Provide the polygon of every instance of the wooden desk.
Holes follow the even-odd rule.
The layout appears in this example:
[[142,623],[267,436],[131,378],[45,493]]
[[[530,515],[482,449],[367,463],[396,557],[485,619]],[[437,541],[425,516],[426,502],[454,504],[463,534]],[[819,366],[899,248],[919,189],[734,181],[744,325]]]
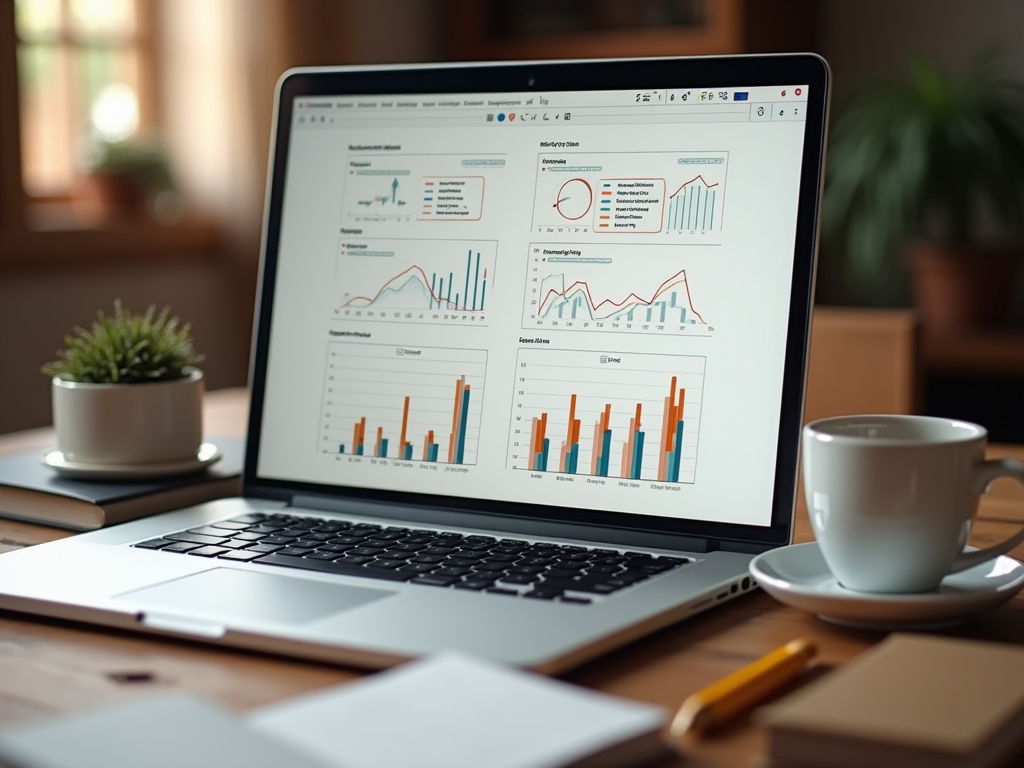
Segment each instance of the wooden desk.
[[[60,712],[78,711],[159,690],[187,690],[201,695],[239,712],[361,676],[362,671],[103,629],[0,611],[0,727]],[[883,637],[883,633],[843,629],[781,604],[757,591],[694,618],[661,631],[566,674],[564,679],[609,693],[661,705],[673,711],[686,695],[798,636],[808,636],[820,645],[822,665],[844,664]],[[749,766],[761,749],[762,733],[746,718],[712,738],[693,742],[675,740],[685,758],[672,764],[692,766]],[[988,545],[1011,534],[1014,521],[1024,521],[1024,491],[1003,480],[984,500],[972,544]],[[997,609],[944,633],[1024,644],[1024,594]],[[208,434],[241,434],[244,428],[245,392],[235,390],[210,394],[207,403]],[[0,551],[36,544],[70,534],[52,528],[0,520]],[[47,447],[53,439],[48,429],[0,437],[0,453]],[[803,507],[798,511],[796,537],[799,542],[813,538]],[[154,680],[140,683],[117,682],[126,673],[149,673]],[[1024,457],[1024,447],[994,447],[992,454]],[[1024,557],[1023,547],[1014,553]]]

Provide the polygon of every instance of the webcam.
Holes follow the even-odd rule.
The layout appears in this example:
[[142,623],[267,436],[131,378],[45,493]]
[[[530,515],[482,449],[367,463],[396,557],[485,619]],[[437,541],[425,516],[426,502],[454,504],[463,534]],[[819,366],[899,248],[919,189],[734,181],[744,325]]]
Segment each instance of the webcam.
[[528,76],[527,79],[527,84],[528,86],[532,86],[535,84],[535,80],[534,76]]

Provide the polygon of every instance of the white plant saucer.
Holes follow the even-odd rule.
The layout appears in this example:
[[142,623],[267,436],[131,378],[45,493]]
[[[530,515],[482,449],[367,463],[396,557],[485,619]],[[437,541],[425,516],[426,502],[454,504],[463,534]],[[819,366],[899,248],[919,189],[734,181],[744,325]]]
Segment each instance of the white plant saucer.
[[219,461],[223,455],[220,449],[213,443],[202,443],[195,457],[179,461],[120,465],[98,464],[68,461],[60,450],[52,449],[44,452],[40,459],[43,464],[49,467],[63,477],[74,479],[113,480],[136,480],[140,479],[166,477],[197,472]]

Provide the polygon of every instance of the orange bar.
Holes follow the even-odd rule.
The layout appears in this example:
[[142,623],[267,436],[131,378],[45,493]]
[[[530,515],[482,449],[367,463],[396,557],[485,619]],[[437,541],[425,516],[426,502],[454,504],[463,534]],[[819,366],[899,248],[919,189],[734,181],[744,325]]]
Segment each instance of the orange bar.
[[530,449],[529,466],[531,470],[535,470],[536,445],[538,432],[538,418],[534,416],[531,420],[530,443]]
[[675,411],[676,408],[675,397],[677,382],[677,377],[673,376],[671,380],[670,391],[670,400],[668,404],[667,414],[669,422],[667,426],[667,430],[663,433],[663,449],[667,452],[672,450],[674,443]]
[[[578,443],[581,423],[581,420],[577,419],[573,423],[571,443]],[[571,447],[570,450],[571,453]]]
[[377,427],[377,436],[376,447],[374,453],[375,456],[379,456],[382,439],[382,427]]
[[595,422],[594,431],[594,438],[591,463],[591,475],[597,476],[598,463],[600,458],[601,438],[602,433],[601,426],[601,420]]
[[684,413],[685,389],[682,388],[679,390],[679,394],[677,410],[678,416],[677,421],[682,420]]
[[546,412],[542,412],[539,424],[539,431],[536,450],[538,453],[543,451],[544,445],[544,441],[546,437],[546,428],[548,415]]
[[631,475],[632,463],[631,459],[633,454],[637,420],[631,417],[630,423],[628,437],[624,444],[622,460],[622,472],[620,476],[624,479],[629,479]]
[[634,431],[639,431],[641,428],[641,420],[642,404],[638,403],[636,407],[635,416],[635,422]]
[[[658,474],[657,477],[659,481],[664,481],[667,476],[667,451],[663,442],[658,452],[659,456]],[[671,418],[671,397],[665,397],[664,400],[662,424],[662,436],[666,435],[668,431],[668,425]]]
[[603,413],[601,426],[602,434],[603,439],[603,433],[609,429],[610,421],[610,417],[611,403],[605,405],[605,409]]
[[559,472],[565,472],[565,467],[567,458],[566,451],[566,442],[563,440],[561,443],[560,457],[559,464]]
[[357,445],[364,445],[364,454],[365,452],[365,445],[366,423],[366,417],[362,417],[358,425],[358,440]]
[[359,444],[360,425],[357,421],[354,425],[353,430],[352,452],[354,455]]
[[405,396],[404,401],[403,415],[399,445],[399,457],[400,459],[404,458],[406,442],[408,419],[410,403],[410,396]]
[[566,433],[566,440],[563,446],[561,459],[560,463],[561,467],[561,471],[564,471],[564,466],[569,453],[571,452],[571,446],[573,442],[572,436],[575,417],[575,413],[577,401],[577,394],[571,394],[570,408]]
[[422,461],[429,461],[429,453],[430,445],[432,441],[432,431],[424,438],[423,451],[423,456]]
[[463,375],[456,383],[456,387],[453,411],[452,429],[449,440],[448,457],[448,463],[453,463],[455,456],[455,448],[458,431],[458,424],[461,411],[462,390],[465,378]]

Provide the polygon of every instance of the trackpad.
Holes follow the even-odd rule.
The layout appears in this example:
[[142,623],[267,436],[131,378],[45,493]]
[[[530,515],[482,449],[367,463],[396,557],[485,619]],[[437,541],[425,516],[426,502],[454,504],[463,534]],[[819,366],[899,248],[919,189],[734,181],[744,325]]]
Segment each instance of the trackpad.
[[117,599],[129,600],[140,608],[191,616],[203,615],[222,622],[234,619],[267,622],[304,623],[332,614],[348,610],[398,593],[393,591],[344,585],[306,579],[243,571],[229,568],[215,568],[203,572],[119,595]]

